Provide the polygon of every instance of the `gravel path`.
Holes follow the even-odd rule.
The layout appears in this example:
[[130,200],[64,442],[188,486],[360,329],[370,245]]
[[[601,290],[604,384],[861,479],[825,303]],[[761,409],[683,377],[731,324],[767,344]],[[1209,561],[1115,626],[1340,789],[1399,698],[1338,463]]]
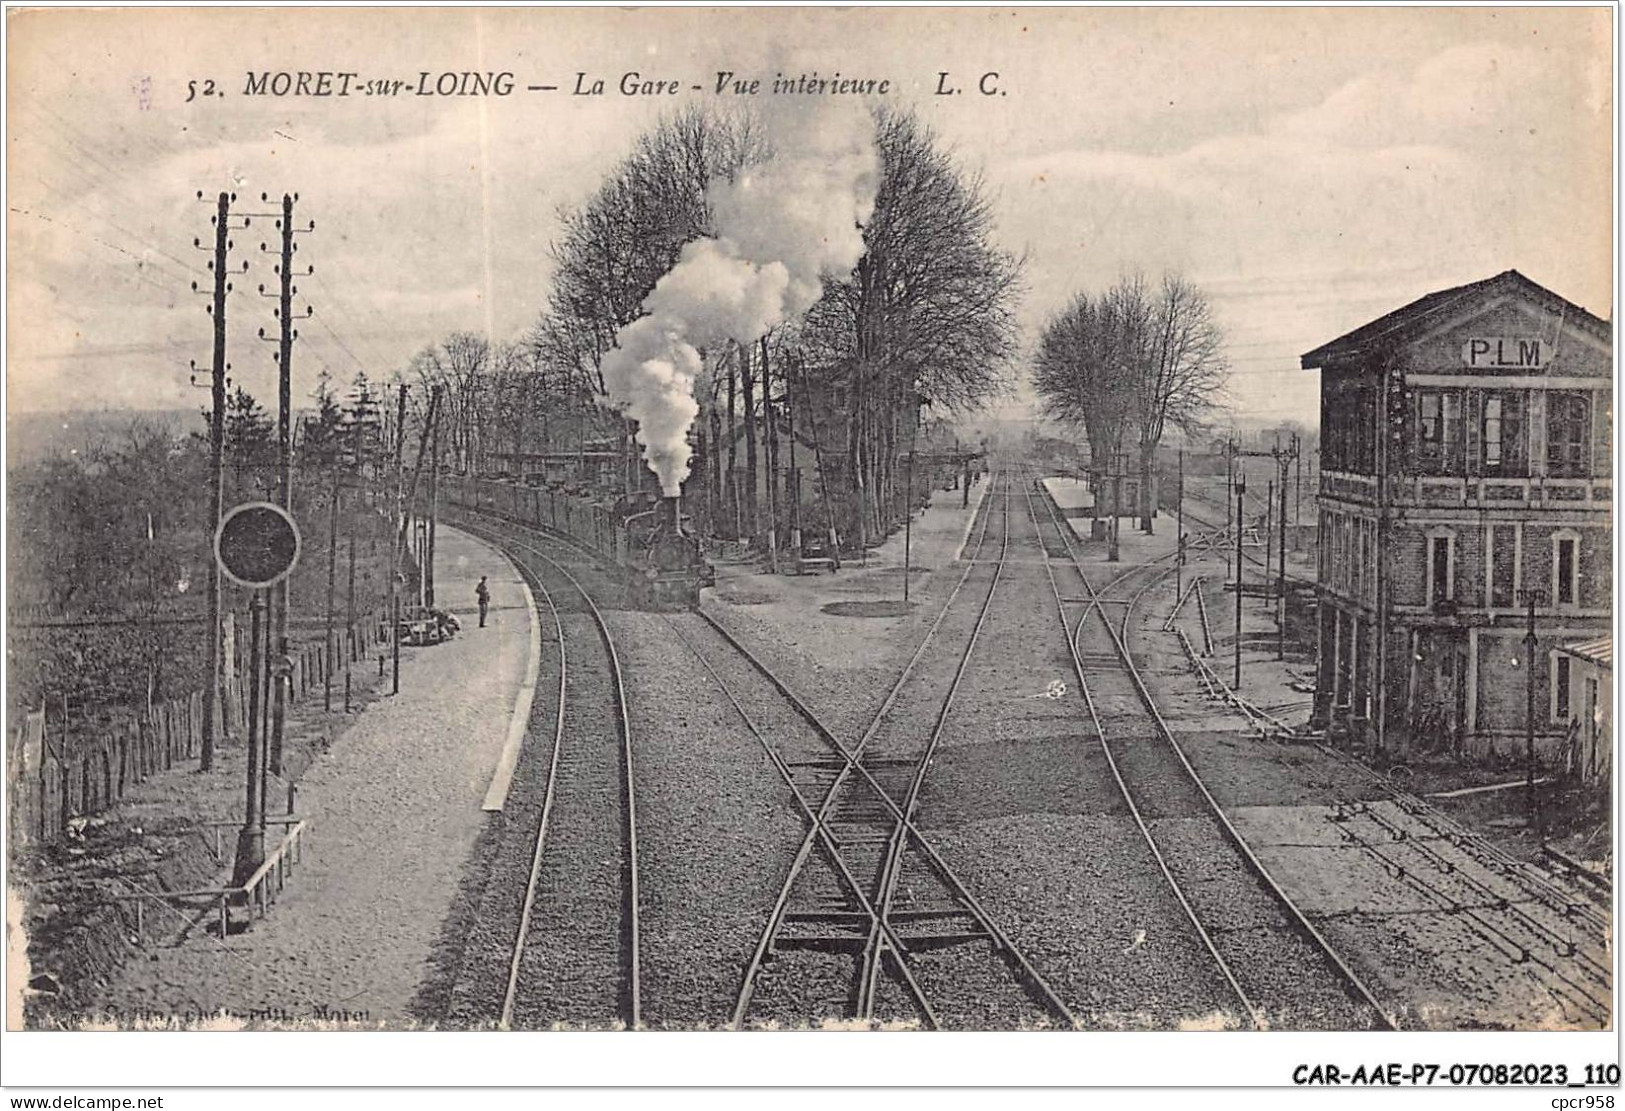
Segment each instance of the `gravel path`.
[[[371,706],[306,773],[301,785],[301,808],[310,823],[307,856],[270,915],[225,944],[201,933],[128,965],[107,998],[116,1011],[163,1015],[228,1014],[227,1021],[286,1026],[315,1022],[400,1027],[413,1023],[413,1001],[430,968],[436,933],[456,895],[460,873],[485,824],[480,803],[504,740],[513,699],[525,669],[530,618],[515,571],[501,555],[457,530],[441,527],[436,582],[463,624],[462,634],[441,646],[403,652],[401,694]],[[473,605],[473,585],[481,575],[489,576],[493,601],[491,625],[481,631]]]

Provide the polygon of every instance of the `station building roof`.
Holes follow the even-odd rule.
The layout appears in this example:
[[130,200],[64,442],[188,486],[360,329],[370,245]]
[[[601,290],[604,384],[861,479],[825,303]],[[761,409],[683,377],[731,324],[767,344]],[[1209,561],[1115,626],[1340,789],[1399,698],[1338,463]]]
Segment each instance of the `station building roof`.
[[1611,339],[1611,328],[1607,322],[1526,277],[1513,268],[1489,278],[1428,294],[1304,354],[1301,358],[1302,369],[1318,369],[1330,363],[1354,359],[1423,334],[1454,316],[1491,297],[1512,294],[1531,300],[1554,312],[1563,313],[1566,322],[1586,328],[1605,341]]
[[1597,639],[1563,645],[1559,650],[1600,667],[1612,670],[1612,636],[1607,636]]

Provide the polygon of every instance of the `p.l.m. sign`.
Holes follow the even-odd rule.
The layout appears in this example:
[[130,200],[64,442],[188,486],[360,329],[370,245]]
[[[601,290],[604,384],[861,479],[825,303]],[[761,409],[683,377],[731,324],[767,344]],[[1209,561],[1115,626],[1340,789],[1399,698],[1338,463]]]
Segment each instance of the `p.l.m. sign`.
[[1470,337],[1462,347],[1463,362],[1467,367],[1476,369],[1539,370],[1549,365],[1553,357],[1552,344],[1537,337],[1499,337]]

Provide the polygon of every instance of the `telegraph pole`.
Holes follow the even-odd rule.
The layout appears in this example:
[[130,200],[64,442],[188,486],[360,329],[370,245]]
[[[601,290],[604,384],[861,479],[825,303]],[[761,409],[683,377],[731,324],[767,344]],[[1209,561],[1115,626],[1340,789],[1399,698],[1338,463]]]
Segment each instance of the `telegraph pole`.
[[903,601],[907,606],[910,596],[911,550],[913,508],[912,504],[914,471],[918,428],[918,408],[916,405],[915,418],[906,473],[905,516],[905,553],[903,583]]
[[[1278,517],[1281,529],[1278,548],[1278,584],[1277,609],[1278,631],[1278,660],[1284,660],[1286,597],[1286,580],[1285,569],[1286,545],[1287,487],[1292,464],[1300,458],[1300,441],[1295,433],[1284,450],[1277,441],[1270,454],[1275,457],[1279,471],[1279,488],[1280,496]],[[1270,538],[1266,533],[1266,545]],[[1299,473],[1301,478],[1301,463]]]
[[[278,365],[278,440],[279,450],[278,487],[279,501],[283,508],[291,511],[292,491],[291,464],[291,352],[294,335],[291,325],[293,230],[293,198],[285,193],[282,199],[281,236],[280,275]],[[280,673],[273,669],[275,680],[272,695],[272,728],[269,740],[268,767],[274,773],[281,774],[286,707],[286,686]],[[285,579],[274,588],[271,618],[272,632],[271,642],[279,660],[285,655],[288,623],[288,584]]]
[[1264,540],[1264,565],[1263,584],[1267,603],[1272,575],[1271,565],[1274,555],[1274,537],[1273,522],[1275,503],[1275,487],[1274,480],[1270,478],[1267,482]]
[[1285,570],[1286,548],[1286,536],[1287,488],[1285,477],[1290,460],[1282,468],[1283,478],[1280,489],[1280,514],[1281,528],[1279,542],[1278,563],[1279,579],[1278,600],[1278,660],[1284,660],[1286,600],[1286,577]]
[[439,411],[432,405],[433,413],[430,420],[431,446],[428,529],[427,534],[427,551],[423,566],[425,605],[432,608],[435,604],[435,590],[434,569],[438,508],[438,479],[440,466]]
[[333,642],[333,629],[335,610],[337,547],[337,530],[340,506],[340,483],[335,479],[331,493],[329,520],[329,549],[325,625],[323,681],[324,687],[324,712],[332,712],[332,676],[336,655]]
[[1237,473],[1234,480],[1234,488],[1236,500],[1235,558],[1236,562],[1236,609],[1234,657],[1234,675],[1233,688],[1239,692],[1241,684],[1241,666],[1243,611],[1242,600],[1244,500],[1246,485],[1245,474]]
[[[212,312],[214,327],[211,386],[211,448],[212,524],[217,524],[224,512],[224,415],[226,403],[226,260],[228,248],[227,231],[232,194],[222,191],[217,198],[213,265],[214,281]],[[211,550],[209,557],[209,678],[204,690],[200,771],[213,769],[216,741],[216,719],[218,715],[223,735],[227,720],[221,688],[222,656],[222,587],[221,570]],[[211,544],[214,530],[209,530]]]
[[[1301,511],[1303,476],[1303,456],[1301,440],[1297,433],[1293,433],[1292,446],[1296,468],[1295,496],[1293,518],[1294,526],[1301,526]],[[1294,537],[1293,550],[1297,551],[1301,550],[1301,527]]]
[[401,558],[403,523],[403,453],[407,395],[407,388],[404,383],[399,385],[394,447],[396,480],[394,527],[391,536],[388,611],[390,626],[392,661],[392,694],[398,694],[400,686],[399,607],[398,581]]
[[1178,452],[1178,486],[1176,491],[1177,539],[1176,570],[1176,591],[1175,600],[1176,606],[1183,594],[1182,585],[1182,572],[1186,556],[1186,540],[1183,525],[1183,460],[1184,454],[1182,446]]
[[[293,327],[292,297],[298,292],[293,283],[292,257],[297,248],[294,243],[293,208],[297,195],[284,194],[280,213],[250,213],[274,219],[281,234],[279,261],[275,268],[280,280],[278,293],[268,294],[263,283],[257,292],[263,297],[273,297],[279,302],[274,314],[279,322],[275,360],[278,366],[278,436],[277,503],[291,515],[293,503],[291,372],[291,349],[299,334]],[[263,736],[267,756],[266,765],[272,773],[281,773],[287,692],[284,685],[289,664],[284,647],[288,625],[288,585],[285,579],[270,589],[267,641],[267,657],[274,651],[277,676],[267,696],[266,711],[270,719]],[[272,342],[262,327],[258,331],[259,339]],[[261,253],[271,253],[267,243],[260,243]],[[269,204],[269,194],[261,193],[261,201]],[[307,305],[304,316],[312,315]],[[306,230],[314,230],[313,221]]]

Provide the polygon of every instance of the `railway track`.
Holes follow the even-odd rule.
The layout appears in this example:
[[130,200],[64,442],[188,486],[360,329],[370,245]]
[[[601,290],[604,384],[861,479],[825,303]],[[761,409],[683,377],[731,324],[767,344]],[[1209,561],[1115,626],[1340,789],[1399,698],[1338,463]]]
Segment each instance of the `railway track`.
[[[486,924],[492,931],[506,933],[500,1002],[494,989],[480,993],[503,1028],[596,1027],[636,1028],[642,1023],[636,803],[631,728],[623,673],[614,640],[594,598],[566,562],[577,550],[563,545],[564,559],[555,558],[512,527],[465,519],[459,525],[509,553],[546,613],[543,657],[550,681],[537,687],[552,691],[551,707],[539,697],[531,713],[535,732],[549,737],[544,765],[516,778],[503,818],[512,834],[487,887],[524,890],[517,908],[503,908],[500,889],[485,901],[499,921]],[[488,979],[490,973],[469,969],[469,975]]]
[[[1184,516],[1187,522],[1193,522],[1204,530],[1201,541],[1210,553],[1222,558],[1228,567],[1233,568],[1234,518],[1233,506],[1228,505],[1222,497],[1214,497],[1209,491],[1187,490]],[[1273,554],[1264,558],[1244,545],[1243,558],[1253,566],[1266,569],[1271,583],[1280,575],[1280,568],[1273,562]],[[1188,502],[1194,499],[1215,508],[1219,520],[1215,522],[1212,518],[1192,511]],[[1316,580],[1289,569],[1284,577],[1300,586],[1315,587]]]
[[[1059,618],[1068,628],[1074,671],[1113,777],[1162,873],[1231,989],[1249,1024],[1258,1028],[1327,1029],[1392,1029],[1395,1023],[1366,986],[1276,882],[1241,837],[1183,753],[1140,674],[1127,644],[1134,605],[1168,572],[1152,565],[1130,570],[1112,585],[1120,597],[1108,597],[1091,583],[1078,560],[1066,526],[1044,498],[1053,541],[1045,540],[1046,549],[1059,557],[1046,562]],[[1028,485],[1028,508],[1042,536],[1045,526]],[[1121,590],[1136,577],[1141,582],[1124,596]],[[1119,605],[1116,625],[1107,608]]]
[[[1392,780],[1324,743],[1314,742],[1311,751],[1358,775],[1376,794],[1349,788],[1328,777],[1321,786],[1331,794],[1323,816],[1337,831],[1339,845],[1366,858],[1416,898],[1418,908],[1439,912],[1463,943],[1497,956],[1511,970],[1521,968],[1533,975],[1567,1015],[1604,1025],[1611,1015],[1611,927],[1607,917],[1585,894],[1566,890],[1553,879],[1508,856],[1483,837],[1459,825],[1422,799],[1396,787]],[[1301,742],[1284,742],[1294,731],[1281,720],[1227,691],[1228,699],[1244,713],[1245,722],[1268,746],[1266,758],[1291,766],[1302,762]]]
[[[1418,906],[1445,915],[1466,944],[1479,947],[1539,980],[1565,1013],[1589,1023],[1606,1023],[1612,1015],[1611,922],[1583,892],[1571,891],[1530,865],[1517,860],[1363,762],[1311,737],[1314,750],[1364,779],[1388,805],[1375,805],[1371,794],[1326,781],[1331,796],[1327,819],[1335,824],[1341,844],[1367,858],[1416,898]],[[1301,730],[1234,692],[1220,675],[1209,670],[1208,684],[1237,710],[1278,759],[1293,761],[1286,738],[1298,736]]]
[[[973,990],[989,995],[1003,1025],[1075,1027],[1071,1012],[914,823],[921,787],[998,583],[1001,559],[983,559],[995,514],[1001,519],[999,553],[1007,551],[1010,495],[989,490],[975,546],[955,586],[862,736],[849,746],[841,742],[785,683],[717,621],[703,613],[668,619],[773,761],[792,793],[807,829],[741,979],[732,1025],[835,1021],[882,1022],[942,1027],[967,1008],[963,998],[954,998],[947,1022],[934,1001]],[[972,972],[963,980],[933,968],[934,982],[922,982],[915,961],[925,952]],[[948,655],[932,651],[956,631],[964,636],[963,650]],[[971,579],[988,582],[981,601],[961,606]],[[927,736],[912,726],[925,719],[936,722]]]

